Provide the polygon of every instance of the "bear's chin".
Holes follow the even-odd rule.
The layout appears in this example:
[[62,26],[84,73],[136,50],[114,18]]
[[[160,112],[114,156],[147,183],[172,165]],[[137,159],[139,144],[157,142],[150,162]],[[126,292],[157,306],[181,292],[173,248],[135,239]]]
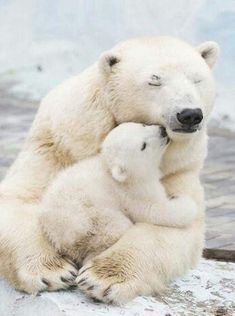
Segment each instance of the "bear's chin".
[[190,134],[194,133],[198,131],[198,128],[191,128],[187,129],[183,128],[181,128],[172,130],[174,133],[189,134]]
[[167,129],[167,133],[169,137],[172,141],[186,141],[192,139],[194,137],[198,136],[200,132],[200,129],[196,128],[194,129],[177,129],[171,130],[173,129]]

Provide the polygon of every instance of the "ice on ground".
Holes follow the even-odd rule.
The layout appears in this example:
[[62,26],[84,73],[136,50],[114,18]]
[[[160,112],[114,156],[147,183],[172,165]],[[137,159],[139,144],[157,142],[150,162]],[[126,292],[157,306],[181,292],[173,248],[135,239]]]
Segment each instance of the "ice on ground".
[[0,281],[0,315],[3,316],[61,316],[94,315],[99,316],[103,315],[116,316],[146,316],[155,315],[159,316],[174,315],[182,315],[186,316],[199,315],[204,315],[208,316],[221,315],[231,316],[235,314],[235,304],[234,300],[235,282],[235,263],[217,262],[209,260],[201,260],[199,267],[195,270],[191,271],[188,275],[172,284],[168,291],[165,295],[153,297],[139,297],[122,307],[117,307],[94,302],[87,298],[78,290],[73,292],[65,291],[59,292],[43,293],[39,296],[32,296],[18,292],[13,289],[3,280]]

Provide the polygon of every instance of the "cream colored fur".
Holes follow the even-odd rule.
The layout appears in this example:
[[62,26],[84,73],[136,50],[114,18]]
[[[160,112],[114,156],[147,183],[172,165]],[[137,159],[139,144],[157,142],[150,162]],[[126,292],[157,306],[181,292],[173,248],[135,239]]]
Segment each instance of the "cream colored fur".
[[106,249],[117,241],[131,227],[132,223],[140,222],[165,226],[184,227],[191,225],[196,216],[197,208],[196,203],[186,195],[169,199],[161,182],[159,166],[162,156],[167,146],[168,136],[161,134],[161,127],[156,125],[146,126],[136,123],[123,123],[111,131],[105,139],[100,154],[77,163],[59,174],[50,186],[44,196],[40,205],[41,212],[40,221],[44,232],[58,252],[65,254],[76,262],[81,264],[87,258]]
[[[197,204],[199,216],[190,227],[182,228],[169,228],[140,223],[133,226],[112,246],[85,264],[77,281],[81,287],[84,282],[90,285],[86,288],[87,294],[107,302],[121,303],[142,294],[146,295],[157,292],[168,282],[196,265],[201,255],[204,239],[204,197],[199,175],[207,149],[206,123],[213,106],[215,91],[211,68],[217,60],[218,46],[212,42],[207,42],[195,48],[177,39],[169,37],[152,37],[130,40],[120,44],[101,57],[99,61],[79,75],[70,79],[49,93],[42,102],[23,149],[0,185],[0,273],[8,279],[15,287],[31,293],[46,289],[50,290],[67,287],[76,275],[75,268],[57,253],[41,234],[38,219],[38,205],[46,189],[60,170],[97,153],[104,137],[119,123],[130,121],[164,125],[172,140],[165,153],[161,165],[162,181],[168,194],[175,196],[185,195]],[[202,108],[204,118],[199,130],[192,134],[181,134],[173,131],[176,122],[175,118],[178,111],[187,108]],[[160,77],[160,86],[149,85],[156,82],[156,75]]]

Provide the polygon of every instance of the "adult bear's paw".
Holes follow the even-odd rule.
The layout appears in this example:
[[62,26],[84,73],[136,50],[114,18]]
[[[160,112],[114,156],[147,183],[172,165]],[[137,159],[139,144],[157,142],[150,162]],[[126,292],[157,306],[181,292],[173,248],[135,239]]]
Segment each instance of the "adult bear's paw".
[[106,256],[99,256],[89,261],[80,269],[79,274],[76,280],[78,287],[90,297],[97,300],[102,301],[106,303],[118,305],[122,304],[132,299],[137,296],[140,289],[140,282],[135,272],[132,258],[125,252],[113,252]]
[[57,255],[54,254],[49,256],[42,256],[38,255],[26,258],[26,260],[22,266],[18,269],[17,274],[16,280],[14,281],[16,288],[24,291],[31,294],[31,293],[35,294],[42,291],[52,291],[71,288],[76,286],[75,284],[75,280],[78,274],[78,271],[75,265],[71,262]]

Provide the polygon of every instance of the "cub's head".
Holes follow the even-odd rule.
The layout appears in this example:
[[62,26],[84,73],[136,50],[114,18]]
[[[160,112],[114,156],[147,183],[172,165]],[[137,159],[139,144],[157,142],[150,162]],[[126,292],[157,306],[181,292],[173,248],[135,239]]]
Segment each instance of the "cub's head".
[[108,52],[103,54],[99,62],[99,68],[104,80],[104,85],[107,98],[107,104],[110,108],[116,121],[118,124],[129,121],[140,122],[148,124],[159,124],[164,126],[172,139],[180,139],[197,134],[197,132],[205,127],[208,117],[212,109],[215,93],[214,80],[212,74],[212,69],[217,60],[219,50],[218,45],[214,42],[206,42],[196,47],[194,47],[178,39],[170,37],[153,37],[149,38],[139,38],[127,41],[118,45]]
[[139,180],[151,177],[152,175],[156,176],[160,160],[169,141],[165,128],[158,125],[146,125],[135,123],[123,123],[116,127],[108,134],[103,143],[102,146],[101,154],[114,179],[120,182],[124,182],[129,179],[135,180]]

